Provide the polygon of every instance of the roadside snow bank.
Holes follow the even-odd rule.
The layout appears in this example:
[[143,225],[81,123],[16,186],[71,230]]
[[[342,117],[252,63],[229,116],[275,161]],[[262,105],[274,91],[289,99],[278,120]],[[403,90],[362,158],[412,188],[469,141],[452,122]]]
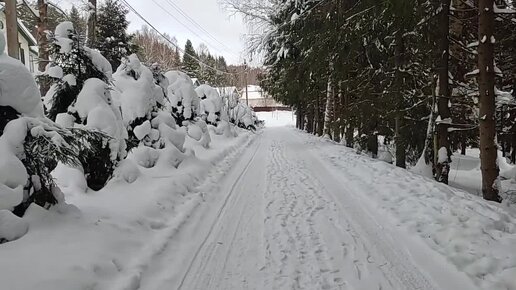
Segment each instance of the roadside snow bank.
[[[360,196],[364,203],[371,204],[384,215],[393,217],[400,227],[423,239],[430,248],[444,256],[461,271],[465,273],[482,289],[516,289],[516,213],[516,206],[500,204],[486,201],[479,197],[434,181],[378,160],[359,155],[354,150],[328,142],[320,142],[317,137],[312,137],[315,152],[325,160],[332,164],[337,171],[337,175],[349,181],[349,188]],[[356,184],[366,185],[356,189]]]
[[[114,177],[103,189],[96,192],[90,190],[85,193],[75,183],[65,179],[57,179],[70,206],[66,207],[56,206],[46,210],[32,203],[23,218],[10,221],[8,225],[0,225],[0,232],[6,227],[10,228],[9,233],[22,235],[27,224],[30,228],[23,238],[0,245],[0,283],[3,289],[37,289],[44,290],[67,289],[131,289],[132,283],[138,283],[139,274],[153,257],[158,255],[169,237],[173,235],[211,191],[199,192],[198,187],[214,188],[240,154],[253,139],[253,133],[238,129],[239,137],[226,138],[222,135],[213,135],[209,149],[189,137],[184,142],[184,154],[174,146],[165,147],[172,155],[147,147],[143,157],[135,158],[129,157],[115,170]],[[184,159],[177,168],[169,162],[176,152]],[[150,166],[140,166],[141,162],[155,162]],[[66,173],[63,178],[72,176]]]

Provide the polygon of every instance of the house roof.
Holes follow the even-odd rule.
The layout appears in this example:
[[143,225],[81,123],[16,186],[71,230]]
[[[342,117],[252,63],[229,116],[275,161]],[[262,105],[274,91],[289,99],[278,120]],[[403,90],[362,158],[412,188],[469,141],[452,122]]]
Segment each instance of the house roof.
[[[248,85],[247,88],[247,92],[248,98],[249,100],[256,99],[264,99],[268,97],[268,95],[267,93],[263,91],[261,87],[257,85]],[[246,98],[246,94],[245,87],[242,91],[241,96],[242,100]]]

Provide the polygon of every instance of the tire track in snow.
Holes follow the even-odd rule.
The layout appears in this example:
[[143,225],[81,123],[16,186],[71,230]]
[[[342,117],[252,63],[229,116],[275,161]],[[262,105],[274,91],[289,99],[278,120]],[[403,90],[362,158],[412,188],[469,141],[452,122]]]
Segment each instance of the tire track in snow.
[[[205,247],[206,243],[212,234],[217,225],[220,221],[227,207],[230,200],[233,196],[235,188],[239,183],[242,178],[246,174],[254,160],[260,147],[260,144],[258,144],[252,156],[246,165],[244,169],[237,178],[234,182],[226,197],[222,206],[219,210],[213,222],[210,227],[210,229],[200,245],[196,251],[193,258],[189,264],[185,272],[177,289],[179,290],[182,289],[187,277],[191,275],[192,268],[198,257],[200,253]],[[209,264],[205,262],[202,268],[193,273],[194,275],[198,276],[198,273],[202,273],[205,269],[205,267]],[[214,247],[212,244],[208,250],[208,257],[212,256],[214,252]],[[240,195],[236,197],[242,197]]]

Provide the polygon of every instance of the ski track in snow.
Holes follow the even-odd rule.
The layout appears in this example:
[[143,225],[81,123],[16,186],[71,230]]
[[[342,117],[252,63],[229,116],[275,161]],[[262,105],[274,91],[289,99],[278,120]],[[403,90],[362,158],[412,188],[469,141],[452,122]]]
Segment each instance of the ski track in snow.
[[[324,165],[310,150],[310,145],[292,129],[282,128],[265,130],[220,182],[216,192],[206,193],[213,198],[198,207],[187,222],[156,259],[147,266],[140,285],[134,289],[178,289],[189,290],[200,289],[354,289],[443,289],[436,286],[434,279],[416,263],[400,238],[387,228],[393,226],[353,195],[362,194],[346,184],[352,180],[340,179],[331,173],[330,164]],[[440,260],[429,263],[434,267],[439,267]]]

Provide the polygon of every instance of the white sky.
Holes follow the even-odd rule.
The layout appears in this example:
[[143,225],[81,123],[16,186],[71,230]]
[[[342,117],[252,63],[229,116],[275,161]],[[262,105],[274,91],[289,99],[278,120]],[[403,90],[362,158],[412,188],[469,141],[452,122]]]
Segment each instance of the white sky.
[[[244,52],[244,43],[243,36],[246,31],[246,27],[239,15],[232,15],[223,9],[218,0],[128,0],[126,1],[162,33],[166,33],[177,38],[179,46],[183,49],[187,39],[191,40],[196,51],[200,43],[205,43],[212,54],[224,56],[228,64],[241,64],[245,56]],[[141,28],[144,22],[131,12],[127,15],[130,22],[129,30],[134,31]],[[66,9],[73,3],[80,5],[88,0],[55,0],[53,2]],[[198,23],[205,31],[195,25],[187,18],[181,14],[176,7],[178,7],[187,15]],[[210,33],[212,37],[207,34],[206,31]],[[213,38],[217,39],[219,42],[215,41]],[[175,8],[171,3],[175,4]],[[159,4],[163,9],[158,6]]]

